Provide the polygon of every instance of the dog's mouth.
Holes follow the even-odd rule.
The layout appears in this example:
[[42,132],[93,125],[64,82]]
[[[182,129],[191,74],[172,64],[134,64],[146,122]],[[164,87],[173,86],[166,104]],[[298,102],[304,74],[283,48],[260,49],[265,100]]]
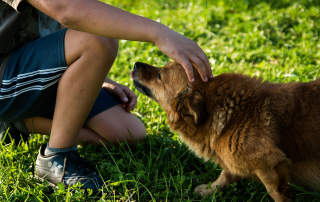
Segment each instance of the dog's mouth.
[[153,98],[152,94],[150,89],[144,86],[135,80],[134,81],[134,85],[137,90],[147,96],[151,98]]
[[131,77],[134,81],[134,85],[137,90],[147,96],[151,98],[153,98],[151,91],[149,88],[143,85],[136,80],[138,79],[135,79],[134,75],[134,71],[131,71]]
[[131,71],[131,77],[134,81],[135,80],[134,73],[134,71]]

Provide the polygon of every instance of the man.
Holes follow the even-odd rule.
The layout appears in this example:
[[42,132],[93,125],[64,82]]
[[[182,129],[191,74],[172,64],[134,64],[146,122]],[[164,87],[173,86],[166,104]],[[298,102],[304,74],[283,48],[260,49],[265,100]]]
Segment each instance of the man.
[[[2,57],[0,72],[1,83],[0,100],[0,120],[4,130],[10,126],[10,130],[26,135],[34,130],[43,134],[50,134],[49,144],[41,147],[37,158],[35,176],[41,180],[45,179],[55,188],[60,181],[66,186],[81,182],[84,189],[90,188],[96,191],[104,184],[98,174],[87,167],[76,151],[76,144],[85,141],[92,144],[108,144],[104,139],[114,143],[126,141],[131,142],[145,138],[145,129],[142,123],[133,115],[129,112],[136,106],[137,98],[131,90],[109,79],[107,75],[116,57],[118,48],[118,39],[152,42],[165,54],[183,65],[191,82],[193,79],[192,64],[197,68],[204,82],[212,75],[211,68],[206,56],[196,43],[177,33],[163,25],[152,20],[135,15],[95,0],[45,0],[1,0],[0,5],[0,53]],[[61,29],[60,24],[69,29]]]

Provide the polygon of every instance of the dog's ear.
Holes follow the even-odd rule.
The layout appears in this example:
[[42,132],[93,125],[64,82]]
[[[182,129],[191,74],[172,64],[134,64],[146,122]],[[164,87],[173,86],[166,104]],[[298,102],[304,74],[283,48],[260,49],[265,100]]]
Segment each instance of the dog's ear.
[[180,114],[180,116],[192,116],[194,120],[195,125],[198,126],[205,122],[207,118],[207,112],[205,108],[205,102],[204,98],[200,92],[198,91],[193,91],[193,90],[189,83],[185,88],[179,91],[175,97],[173,102],[172,105],[175,110],[176,108],[176,112]]

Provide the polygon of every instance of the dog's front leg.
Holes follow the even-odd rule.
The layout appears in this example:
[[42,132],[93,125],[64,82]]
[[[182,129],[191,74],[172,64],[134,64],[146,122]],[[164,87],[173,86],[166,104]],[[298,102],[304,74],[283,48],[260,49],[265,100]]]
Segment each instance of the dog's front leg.
[[234,182],[238,181],[242,179],[242,177],[235,175],[231,173],[227,170],[223,170],[217,180],[211,184],[211,188],[210,189],[206,189],[206,186],[207,188],[208,184],[203,184],[196,187],[194,191],[195,191],[195,193],[204,197],[210,196],[216,189],[218,185],[219,187],[217,191],[218,192],[225,188],[228,184],[232,184]]
[[270,195],[274,200],[276,202],[288,202],[292,201],[287,197],[287,191],[289,179],[289,176],[287,167],[287,163],[288,162],[284,161],[279,163],[273,168],[267,169],[259,169],[255,171],[256,174],[265,186]]

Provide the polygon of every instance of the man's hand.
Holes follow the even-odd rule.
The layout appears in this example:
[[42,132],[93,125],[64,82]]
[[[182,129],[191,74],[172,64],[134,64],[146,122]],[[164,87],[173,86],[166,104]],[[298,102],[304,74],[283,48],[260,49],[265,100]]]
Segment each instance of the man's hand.
[[193,82],[194,78],[193,70],[192,68],[192,64],[195,66],[201,76],[202,80],[205,82],[209,79],[206,77],[213,78],[211,67],[206,55],[203,51],[198,45],[197,43],[178,33],[164,26],[163,27],[159,33],[158,37],[156,39],[155,44],[161,51],[174,60],[179,63],[183,66],[188,76],[190,82]]
[[103,84],[102,88],[111,94],[116,95],[122,100],[123,104],[123,105],[128,112],[132,111],[136,106],[137,104],[137,96],[126,86],[120,84],[113,81],[109,78],[107,77],[104,83]]

